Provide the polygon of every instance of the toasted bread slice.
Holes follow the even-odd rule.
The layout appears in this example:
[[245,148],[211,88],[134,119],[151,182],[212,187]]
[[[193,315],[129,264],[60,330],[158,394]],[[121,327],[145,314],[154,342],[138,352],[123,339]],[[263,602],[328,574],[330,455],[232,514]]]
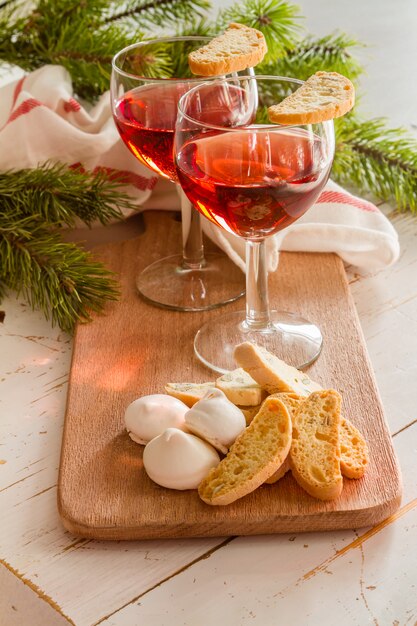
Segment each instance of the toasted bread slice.
[[223,391],[227,398],[233,403],[237,405],[250,406],[256,406],[260,404],[264,396],[261,386],[252,379],[250,375],[245,372],[241,367],[223,375],[216,380],[216,387]]
[[[342,475],[352,479],[358,479],[363,476],[369,461],[369,455],[367,443],[356,427],[348,420],[342,416],[340,428],[340,445],[341,449],[340,466]],[[295,394],[287,393],[277,393],[269,397],[276,397],[284,402],[289,412],[292,419],[304,400]],[[290,468],[288,463],[284,463],[282,467],[265,482],[271,484],[278,481]]]
[[207,382],[205,383],[168,383],[165,387],[165,391],[167,394],[179,399],[191,408],[196,402],[202,399],[202,398],[208,390],[215,387],[215,382]]
[[352,82],[344,76],[335,72],[325,72],[319,71],[312,76],[293,93],[278,104],[268,107],[269,120],[273,123],[286,125],[295,124],[310,124],[324,122],[344,115],[353,108],[355,101],[355,91]]
[[340,438],[341,454],[340,465],[342,474],[349,478],[357,479],[362,477],[369,462],[369,454],[366,441],[356,427],[346,418],[342,418],[340,430]]
[[190,70],[194,74],[202,76],[216,76],[241,71],[254,66],[261,62],[267,51],[267,45],[263,34],[258,30],[236,23],[231,23],[225,32],[211,41],[206,45],[190,53],[188,58]]
[[201,483],[198,490],[202,500],[211,505],[227,505],[255,490],[282,465],[290,450],[292,428],[290,416],[284,404],[276,398],[267,398],[263,404],[261,410],[246,429],[240,434],[231,448],[228,455],[207,476]]
[[[268,397],[274,397],[280,399],[285,405],[289,413],[292,420],[293,420],[295,414],[304,400],[294,393],[283,392],[281,393],[274,394]],[[278,470],[269,478],[264,482],[268,484],[272,484],[276,482],[282,478],[290,469],[289,459],[287,455],[286,460]]]
[[237,364],[241,367],[258,383],[269,393],[286,392],[294,393],[302,397],[307,397],[311,392],[322,389],[320,385],[311,380],[308,375],[287,364],[283,361],[260,346],[249,342],[245,342],[236,346],[234,353],[234,357]]
[[331,390],[323,390],[312,393],[303,403],[294,416],[293,431],[293,436],[289,458],[293,476],[302,488],[314,497],[323,500],[336,499],[340,494],[343,487],[343,480],[340,468],[340,450],[341,398],[337,391]]

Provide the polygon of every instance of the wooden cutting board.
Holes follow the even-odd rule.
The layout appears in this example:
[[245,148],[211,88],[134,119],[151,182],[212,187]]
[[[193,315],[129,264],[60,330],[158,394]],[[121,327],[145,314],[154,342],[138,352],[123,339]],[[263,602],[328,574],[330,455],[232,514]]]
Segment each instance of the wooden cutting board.
[[322,354],[309,371],[310,376],[325,386],[337,388],[343,395],[344,413],[362,432],[370,445],[370,463],[365,477],[357,481],[345,479],[343,493],[338,500],[326,503],[316,500],[304,492],[289,473],[275,485],[266,485],[227,507],[211,507],[202,502],[195,491],[173,491],[158,486],[147,477],[142,464],[142,447],[130,440],[122,424],[125,407],[138,396],[164,391],[165,382],[214,380],[215,376],[193,356],[193,337],[203,322],[244,306],[243,299],[213,312],[183,313],[160,309],[144,303],[135,292],[134,277],[146,265],[164,255],[176,253],[180,245],[180,225],[172,213],[148,212],[145,217],[146,231],[139,238],[104,246],[97,255],[121,277],[122,301],[107,306],[105,315],[96,316],[92,324],[78,326],[75,337],[59,473],[58,507],[64,526],[75,535],[100,539],[131,539],[259,534],[354,528],[378,523],[398,509],[401,497],[400,473],[354,305],[340,258],[329,254],[282,253],[278,272],[270,276],[271,301],[274,307],[295,311],[319,325],[325,338]]

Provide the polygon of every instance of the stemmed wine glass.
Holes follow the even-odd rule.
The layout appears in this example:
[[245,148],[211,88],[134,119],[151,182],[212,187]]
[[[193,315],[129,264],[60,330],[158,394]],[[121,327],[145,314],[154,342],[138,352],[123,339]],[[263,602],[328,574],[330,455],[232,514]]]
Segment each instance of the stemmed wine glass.
[[216,224],[246,241],[246,310],[219,316],[205,324],[197,333],[194,343],[195,353],[204,364],[219,373],[234,369],[233,348],[244,340],[259,344],[296,367],[303,367],[315,360],[321,351],[322,337],[318,327],[292,313],[269,309],[265,240],[301,217],[315,202],[328,179],[334,154],[334,130],[332,121],[312,125],[280,126],[268,122],[267,107],[280,101],[299,87],[302,81],[283,77],[259,76],[231,78],[196,86],[180,98],[175,137],[175,157],[179,182],[193,205]]
[[[151,170],[176,183],[177,177],[173,157],[173,143],[178,101],[189,89],[207,79],[193,77],[188,67],[187,56],[189,52],[206,44],[211,39],[197,36],[166,37],[130,45],[116,54],[112,63],[111,94],[113,116],[121,137],[132,153]],[[143,297],[152,303],[171,309],[189,311],[207,310],[235,300],[245,293],[245,275],[224,253],[204,253],[200,215],[192,209],[190,202],[177,184],[181,199],[183,238],[183,254],[174,255],[159,260],[146,267],[137,278],[136,285]]]

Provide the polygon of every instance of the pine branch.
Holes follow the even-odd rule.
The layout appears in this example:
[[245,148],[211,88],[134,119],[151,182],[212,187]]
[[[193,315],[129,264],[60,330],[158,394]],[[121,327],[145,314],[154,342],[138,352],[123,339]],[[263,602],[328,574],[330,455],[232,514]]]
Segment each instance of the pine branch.
[[116,11],[104,19],[107,24],[115,21],[128,20],[132,24],[132,19],[136,20],[140,19],[142,25],[145,24],[150,26],[161,25],[168,25],[172,21],[184,20],[188,19],[190,15],[202,16],[211,4],[205,0],[131,0],[125,4],[123,10]]
[[6,288],[23,295],[33,308],[41,309],[47,318],[67,332],[72,332],[76,323],[90,321],[91,311],[102,312],[105,301],[117,299],[118,293],[116,283],[112,274],[99,263],[93,260],[92,256],[73,243],[63,243],[57,230],[48,230],[41,215],[32,215],[18,219],[14,216],[3,214],[0,225],[0,283]]
[[109,220],[122,217],[121,209],[134,209],[135,205],[119,185],[125,182],[122,178],[110,180],[104,173],[93,174],[69,169],[62,165],[46,165],[37,169],[4,172],[0,173],[0,290],[0,301],[8,289],[24,295],[33,308],[40,308],[47,318],[58,324],[64,330],[70,332],[77,321],[89,321],[91,311],[101,311],[106,301],[117,299],[117,288],[112,274],[87,253],[74,244],[63,242],[57,228],[64,224],[73,226],[77,217],[89,226],[95,219],[106,225]]
[[22,6],[18,4],[0,15],[0,58],[8,63],[17,65],[25,70],[30,71],[47,64],[62,64],[71,74],[75,90],[79,96],[92,99],[108,89],[111,69],[111,60],[116,51],[130,43],[130,39],[123,29],[109,26],[105,29],[101,28],[101,16],[108,4],[102,0],[89,0],[81,3],[74,0],[39,0],[31,13],[21,16]]
[[355,81],[364,69],[354,55],[354,50],[362,44],[343,33],[337,33],[317,39],[309,37],[300,42],[294,48],[286,50],[285,54],[281,56],[273,62],[262,64],[260,71],[282,76],[290,76],[305,80],[317,71],[336,71]]
[[0,172],[0,203],[2,210],[0,217],[0,225],[4,215],[15,216],[19,219],[31,215],[39,215],[45,222],[55,226],[65,224],[73,227],[77,217],[88,225],[97,220],[104,224],[113,219],[122,217],[121,209],[135,209],[136,206],[120,186],[124,181],[116,177],[111,180],[102,171],[96,174],[70,169],[63,165],[47,164],[36,169],[31,169]]
[[404,129],[398,128],[391,129],[386,127],[386,121],[382,119],[366,120],[357,119],[353,114],[335,120],[336,136],[336,154],[332,172],[334,177],[343,184],[352,184],[362,191],[369,191],[381,200],[394,202],[398,210],[403,211],[408,209],[417,214],[417,141],[408,135]]
[[301,27],[298,21],[301,17],[298,6],[284,0],[244,0],[244,2],[237,2],[230,8],[220,11],[217,22],[218,26],[225,28],[231,22],[238,22],[257,29],[263,32],[268,46],[268,52],[265,58],[266,62],[271,61],[294,47],[299,38]]
[[[71,75],[75,92],[81,97],[92,100],[109,88],[112,58],[115,53],[133,42],[144,39],[144,30],[152,25],[166,23],[174,26],[181,23],[191,14],[201,15],[208,5],[206,0],[157,0],[129,2],[131,16],[118,14],[118,4],[109,5],[108,0],[90,0],[82,2],[75,0],[39,0],[31,12],[21,15],[26,3],[15,2],[0,12],[0,59],[11,65],[17,65],[28,72],[50,63],[63,65]],[[148,61],[147,75],[157,75],[163,66],[161,59],[155,59],[154,68],[152,61]]]

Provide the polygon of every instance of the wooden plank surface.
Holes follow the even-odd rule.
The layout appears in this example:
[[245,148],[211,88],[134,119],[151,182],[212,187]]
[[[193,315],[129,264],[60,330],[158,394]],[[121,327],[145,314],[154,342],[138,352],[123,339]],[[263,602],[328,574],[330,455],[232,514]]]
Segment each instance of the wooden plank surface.
[[[180,225],[170,214],[147,213],[147,231],[139,238],[107,246],[100,252],[107,264],[120,274],[123,292],[121,302],[108,307],[106,315],[97,318],[93,324],[78,327],[75,341],[62,448],[58,496],[59,511],[65,527],[79,536],[106,539],[125,539],[255,534],[358,527],[377,523],[389,515],[399,506],[401,490],[399,471],[341,260],[334,256],[314,254],[282,254],[280,269],[271,279],[272,304],[295,311],[319,324],[325,337],[322,354],[309,373],[323,385],[336,387],[343,394],[344,414],[362,430],[370,445],[371,462],[365,477],[359,481],[346,480],[342,496],[334,502],[320,502],[310,497],[288,476],[273,486],[265,486],[228,507],[210,507],[201,502],[196,492],[178,492],[158,487],[145,475],[141,460],[142,448],[130,440],[123,427],[123,413],[127,404],[140,395],[162,391],[166,381],[204,381],[213,375],[194,358],[192,343],[195,332],[204,321],[225,311],[189,314],[166,311],[150,306],[139,299],[134,288],[134,275],[154,258],[176,250]],[[230,310],[242,309],[242,301],[226,307]]]

